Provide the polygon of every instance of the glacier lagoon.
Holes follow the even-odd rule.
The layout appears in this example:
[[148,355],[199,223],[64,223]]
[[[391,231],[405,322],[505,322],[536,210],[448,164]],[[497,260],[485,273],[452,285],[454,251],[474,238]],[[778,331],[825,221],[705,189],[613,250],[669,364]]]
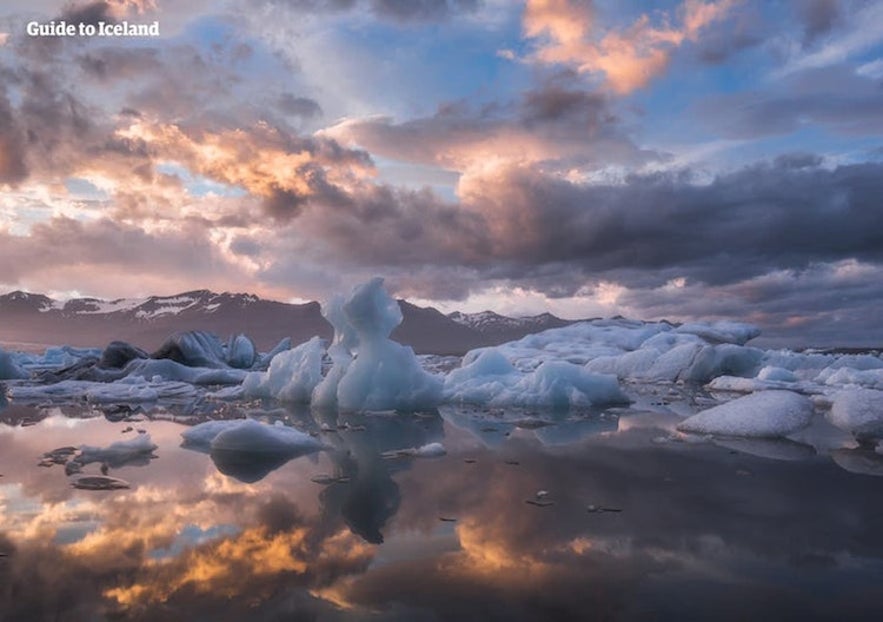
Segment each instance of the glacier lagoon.
[[[861,618],[883,602],[878,588],[883,575],[883,478],[883,458],[870,450],[831,448],[826,456],[792,440],[707,438],[680,441],[671,435],[680,418],[653,407],[559,413],[497,410],[455,405],[418,413],[342,413],[258,402],[185,413],[181,407],[113,408],[8,405],[0,415],[0,608],[4,620],[202,619],[435,620],[724,619]],[[245,415],[262,427],[297,430],[320,446],[303,452],[232,456],[209,446],[188,443],[182,435],[200,423]],[[64,468],[77,457],[57,449],[131,447],[68,476]],[[103,474],[125,483],[126,489],[82,490],[71,483]],[[439,443],[445,451],[422,457],[411,449]]]
[[883,362],[878,353],[839,354],[761,350],[748,345],[757,329],[733,321],[676,325],[613,318],[553,329],[461,358],[421,356],[387,338],[402,315],[376,279],[322,309],[336,330],[331,345],[317,339],[260,356],[243,335],[223,343],[205,332],[176,335],[159,358],[118,343],[104,350],[55,347],[43,354],[3,353],[0,363],[5,385],[0,396],[0,599],[4,620],[83,619],[597,619],[796,617],[861,618],[883,602],[875,589],[883,575],[879,529],[883,467]]

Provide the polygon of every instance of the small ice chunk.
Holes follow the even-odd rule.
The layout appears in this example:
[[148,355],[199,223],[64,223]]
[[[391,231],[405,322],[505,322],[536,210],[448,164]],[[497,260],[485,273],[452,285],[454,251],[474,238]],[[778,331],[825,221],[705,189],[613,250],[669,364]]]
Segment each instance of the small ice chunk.
[[440,457],[446,455],[446,450],[442,444],[435,441],[434,443],[430,443],[417,448],[415,452],[415,456],[424,458],[435,457]]
[[760,370],[757,375],[758,379],[762,380],[784,382],[796,382],[798,379],[793,372],[783,368],[767,365]]
[[131,487],[129,483],[122,479],[101,475],[94,476],[83,476],[78,478],[72,482],[72,486],[79,489],[90,490],[109,490],[128,489]]
[[153,443],[149,434],[144,434],[125,441],[117,441],[106,447],[98,447],[83,445],[80,449],[80,455],[76,457],[75,461],[82,465],[98,462],[106,464],[111,467],[116,468],[126,465],[140,462],[147,463],[153,451],[157,449],[157,445]]
[[685,420],[678,426],[678,430],[689,433],[764,438],[787,436],[809,425],[814,412],[813,405],[809,398],[790,391],[765,391],[745,396],[701,412]]
[[425,458],[429,458],[440,457],[446,455],[446,450],[441,443],[433,442],[419,447],[386,451],[381,454],[383,458],[388,459],[412,457]]

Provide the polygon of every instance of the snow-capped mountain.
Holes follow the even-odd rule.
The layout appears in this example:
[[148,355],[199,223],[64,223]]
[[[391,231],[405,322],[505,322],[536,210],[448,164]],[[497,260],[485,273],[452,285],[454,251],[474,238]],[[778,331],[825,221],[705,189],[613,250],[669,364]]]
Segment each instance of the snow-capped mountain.
[[[151,296],[147,298],[106,300],[85,297],[60,302],[44,295],[16,291],[0,296],[0,343],[33,349],[61,343],[77,346],[103,346],[113,340],[127,341],[148,350],[158,347],[169,335],[182,330],[208,330],[224,338],[232,334],[244,333],[254,339],[259,348],[269,349],[282,338],[291,336],[293,343],[300,343],[315,335],[330,339],[334,331],[321,315],[319,303],[293,304],[265,300],[251,294],[217,293],[206,290],[196,290],[169,296]],[[393,332],[393,338],[414,348],[418,353],[461,354],[473,348],[501,343],[550,328],[565,326],[572,323],[549,314],[523,318],[510,318],[491,312],[476,314],[453,313],[448,317],[432,307],[419,307],[400,299],[404,322]]]
[[535,316],[519,317],[507,317],[492,311],[487,310],[476,313],[463,313],[458,311],[448,314],[448,318],[461,325],[469,327],[485,336],[502,342],[517,339],[528,334],[539,332],[552,328],[560,328],[574,323],[574,321],[562,319],[550,313],[543,313]]

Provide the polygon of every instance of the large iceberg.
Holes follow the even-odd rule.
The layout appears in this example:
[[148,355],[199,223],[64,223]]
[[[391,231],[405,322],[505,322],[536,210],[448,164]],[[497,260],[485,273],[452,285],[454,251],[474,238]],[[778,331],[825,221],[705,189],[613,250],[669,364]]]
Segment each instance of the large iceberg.
[[442,380],[422,368],[412,348],[392,341],[389,337],[393,329],[402,322],[403,317],[398,303],[383,289],[383,278],[376,278],[355,288],[342,308],[344,318],[358,339],[354,360],[348,365],[337,386],[337,405],[344,410],[411,410],[433,408],[442,400]]
[[322,347],[319,339],[315,338],[286,354],[276,355],[267,373],[255,372],[247,377],[244,384],[245,394],[260,397],[273,397],[286,401],[312,402],[316,406],[337,407],[343,410],[412,410],[433,408],[440,402],[442,395],[442,380],[422,368],[412,348],[404,346],[389,339],[391,332],[403,319],[398,303],[383,290],[383,279],[377,278],[355,288],[347,300],[333,299],[323,307],[323,313],[335,328],[335,339],[327,352],[333,364],[323,380],[321,376]]
[[530,373],[518,371],[500,351],[494,348],[482,350],[472,361],[450,372],[445,381],[445,400],[457,403],[484,404],[496,407],[510,406],[527,407],[547,407],[555,409],[564,409],[574,406],[586,406],[629,402],[628,398],[620,389],[615,376],[590,373],[581,366],[563,361],[546,361]]

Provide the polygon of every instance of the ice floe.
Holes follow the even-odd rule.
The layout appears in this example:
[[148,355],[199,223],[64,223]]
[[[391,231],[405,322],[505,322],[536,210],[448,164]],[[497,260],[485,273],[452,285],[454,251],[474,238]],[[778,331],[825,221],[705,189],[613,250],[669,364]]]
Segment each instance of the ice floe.
[[783,437],[809,426],[814,413],[813,403],[806,397],[795,392],[770,390],[745,396],[703,411],[685,420],[678,426],[678,430],[688,433],[746,437]]

